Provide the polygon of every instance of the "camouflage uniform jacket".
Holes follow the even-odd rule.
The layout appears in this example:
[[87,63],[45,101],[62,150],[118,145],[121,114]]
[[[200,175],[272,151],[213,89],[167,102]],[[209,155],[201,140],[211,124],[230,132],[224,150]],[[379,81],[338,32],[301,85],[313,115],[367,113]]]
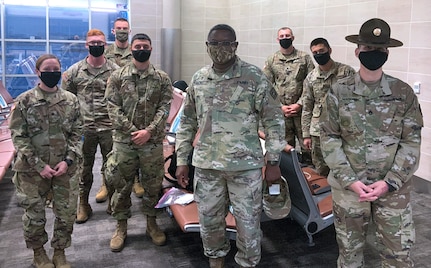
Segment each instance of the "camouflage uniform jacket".
[[288,105],[296,103],[299,101],[302,94],[303,86],[303,82],[309,72],[310,72],[315,68],[311,56],[305,52],[295,49],[291,55],[284,55],[279,51],[267,58],[263,71],[277,91],[281,102],[284,105]]
[[63,73],[62,88],[77,95],[80,105],[82,115],[84,119],[84,131],[95,132],[110,130],[112,129],[112,125],[108,115],[106,101],[104,98],[108,77],[112,74],[112,72],[120,67],[108,59],[102,67],[101,67],[97,75],[93,75],[89,70],[90,66],[87,62],[86,58],[71,66],[68,70]]
[[384,180],[396,190],[412,177],[418,166],[420,153],[421,131],[423,124],[423,119],[417,97],[409,85],[396,78],[383,74],[379,87],[371,91],[361,80],[358,72],[354,75],[340,80],[329,90],[324,104],[320,122],[321,131],[320,135],[322,152],[326,163],[331,170],[328,179],[331,186],[338,188],[346,188],[354,182],[359,180],[368,185],[379,180]]
[[12,139],[17,152],[17,158],[13,167],[14,171],[27,172],[41,172],[48,163],[52,168],[66,158],[76,161],[82,158],[81,146],[82,126],[82,118],[80,114],[79,103],[77,97],[71,93],[60,89],[53,93],[49,93],[42,91],[38,86],[17,97],[15,101],[15,107],[11,114],[9,126],[12,132]]
[[264,163],[261,145],[258,135],[259,122],[261,122],[266,134],[265,146],[268,153],[278,156],[286,145],[284,138],[284,121],[276,91],[259,68],[242,61],[238,57],[235,63],[226,73],[220,75],[214,72],[211,66],[204,67],[195,73],[189,86],[179,129],[176,136],[177,165],[186,165],[188,156],[192,149],[192,143],[195,133],[200,129],[200,136],[194,149],[193,158],[193,165],[200,168],[230,171],[248,170],[262,167]]
[[172,98],[172,86],[169,76],[161,70],[157,69],[151,64],[147,70],[142,73],[137,70],[132,61],[113,73],[109,80],[105,97],[108,103],[108,109],[109,115],[112,121],[114,131],[113,136],[114,141],[122,143],[131,143],[131,133],[135,131],[145,129],[151,132],[151,137],[149,142],[157,143],[161,143],[165,136],[165,126],[170,107],[170,103]]
[[115,63],[121,67],[131,62],[132,58],[133,58],[132,53],[130,49],[130,45],[126,48],[120,48],[114,43],[113,42],[105,51],[105,57],[110,60],[114,61]]
[[329,89],[336,81],[347,76],[353,75],[355,71],[352,67],[338,62],[333,62],[330,70],[326,72],[322,71],[318,65],[315,69],[308,74],[304,82],[302,97],[302,117],[301,121],[302,127],[303,137],[308,138],[312,136],[320,136],[319,120],[322,108],[322,104]]

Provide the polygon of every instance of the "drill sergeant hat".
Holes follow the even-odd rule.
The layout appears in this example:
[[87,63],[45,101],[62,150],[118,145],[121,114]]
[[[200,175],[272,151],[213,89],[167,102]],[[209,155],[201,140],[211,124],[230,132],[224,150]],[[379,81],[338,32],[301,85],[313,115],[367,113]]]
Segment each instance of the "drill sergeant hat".
[[376,47],[399,47],[403,45],[401,41],[391,38],[390,37],[391,30],[389,25],[385,21],[378,18],[374,18],[365,22],[360,28],[359,35],[351,35],[344,37],[347,41],[361,45]]

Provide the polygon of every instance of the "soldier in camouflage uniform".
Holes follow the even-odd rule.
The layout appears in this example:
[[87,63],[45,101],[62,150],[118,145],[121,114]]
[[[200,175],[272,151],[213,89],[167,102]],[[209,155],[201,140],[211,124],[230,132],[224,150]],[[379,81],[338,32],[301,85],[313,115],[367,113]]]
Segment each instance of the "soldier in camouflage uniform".
[[145,190],[142,202],[142,211],[147,217],[147,234],[152,238],[152,242],[157,245],[164,245],[167,238],[157,225],[156,216],[160,210],[155,208],[160,196],[164,172],[163,141],[165,134],[165,126],[172,96],[172,87],[170,79],[166,73],[157,69],[150,63],[149,58],[152,52],[151,39],[145,34],[136,34],[132,39],[131,45],[133,60],[113,73],[109,79],[106,94],[109,115],[112,121],[114,130],[113,137],[114,142],[113,149],[108,158],[106,170],[107,179],[115,188],[112,205],[113,216],[117,221],[117,227],[109,245],[113,252],[122,251],[127,234],[127,219],[131,217],[131,192],[137,168],[141,170],[142,176],[142,183]]
[[[115,42],[108,47],[105,52],[105,56],[109,59],[115,61],[121,68],[132,61],[132,53],[128,42],[128,38],[131,31],[130,29],[129,22],[124,18],[119,18],[114,21],[112,32],[115,36]],[[144,189],[140,182],[140,175],[138,169],[135,177],[135,181],[132,189],[137,197],[142,198],[144,193]]]
[[230,243],[225,234],[225,217],[228,212],[228,205],[232,204],[237,230],[237,252],[234,260],[242,267],[254,267],[259,263],[261,256],[261,238],[260,219],[262,208],[262,168],[264,164],[264,158],[258,134],[259,123],[262,124],[266,137],[267,160],[270,164],[266,167],[265,178],[270,184],[281,177],[278,163],[280,152],[288,145],[284,139],[284,121],[277,93],[260,69],[241,60],[235,55],[238,44],[234,30],[228,25],[220,24],[213,27],[208,34],[207,51],[214,65],[204,67],[195,73],[189,86],[179,129],[176,135],[177,167],[176,177],[183,188],[188,185],[188,172],[187,159],[192,149],[192,142],[199,128],[200,135],[194,149],[192,163],[195,167],[194,184],[194,196],[198,205],[199,219],[205,256],[209,257],[210,267],[224,267],[224,259],[230,249]]
[[315,38],[310,45],[310,49],[318,65],[314,70],[309,73],[304,81],[303,91],[301,100],[302,104],[302,130],[304,141],[304,145],[307,149],[311,149],[313,165],[318,173],[324,176],[328,176],[329,169],[324,160],[321,152],[320,143],[320,135],[319,120],[322,108],[322,103],[327,92],[332,85],[339,79],[355,73],[355,70],[350,66],[334,61],[330,57],[332,50],[327,40],[323,38]]
[[359,72],[338,81],[328,92],[320,119],[322,152],[326,162],[330,169],[328,180],[331,185],[335,219],[334,221],[339,248],[338,267],[364,267],[363,249],[366,242],[367,229],[371,221],[376,227],[376,232],[372,234],[376,239],[376,245],[381,257],[381,267],[413,267],[410,251],[415,240],[415,232],[410,201],[411,179],[418,166],[420,153],[421,131],[423,120],[418,100],[411,87],[402,81],[383,72],[382,67],[388,56],[388,47],[401,47],[403,42],[390,38],[390,26],[382,19],[371,19],[363,24],[358,35],[347,36],[345,40],[358,44],[355,53],[361,62]]
[[130,28],[128,20],[124,18],[119,18],[114,21],[112,32],[115,37],[115,41],[113,44],[109,45],[105,52],[106,58],[116,62],[116,64],[121,67],[131,62],[132,58],[132,53],[130,49],[128,40],[130,32]]
[[[97,148],[99,145],[104,164],[106,161],[107,155],[112,150],[112,125],[108,115],[106,102],[104,99],[107,81],[112,72],[120,67],[113,62],[106,59],[103,53],[106,43],[106,39],[103,32],[97,29],[93,29],[87,32],[86,46],[89,50],[89,55],[84,59],[71,66],[68,70],[64,72],[62,82],[62,88],[75,94],[79,98],[81,112],[84,118],[83,149],[84,162],[83,163],[83,172],[80,184],[80,190],[79,203],[76,222],[83,223],[87,221],[92,214],[92,209],[89,203],[89,195],[93,182],[93,169]],[[101,188],[96,196],[96,202],[103,202],[107,200],[108,196],[112,194],[113,190],[108,191],[106,188],[106,180],[103,175],[104,165],[101,170],[103,180]],[[109,204],[106,212],[110,213]]]
[[[13,178],[19,203],[25,210],[23,217],[24,236],[27,247],[34,249],[34,265],[38,268],[42,267],[47,268],[66,268],[70,266],[65,257],[64,249],[71,246],[71,236],[76,213],[78,190],[78,183],[82,158],[81,146],[82,124],[78,100],[75,95],[58,88],[57,84],[61,77],[61,71],[60,61],[54,55],[46,54],[39,57],[36,63],[36,72],[41,80],[38,86],[18,96],[15,101],[15,108],[11,114],[9,126],[12,132],[12,139],[17,152],[17,157],[13,167],[15,174]],[[53,209],[55,216],[54,230],[51,245],[54,249],[54,255],[52,261],[48,258],[43,245],[48,241],[48,235],[45,230],[45,203],[47,195],[51,190],[53,195]]]
[[288,144],[295,146],[297,138],[305,161],[306,162],[311,162],[311,157],[310,150],[304,146],[301,122],[301,104],[300,99],[303,89],[303,82],[309,72],[311,72],[315,67],[309,54],[305,52],[296,49],[292,44],[295,37],[291,29],[287,27],[283,27],[278,30],[277,40],[280,45],[280,50],[267,58],[263,71],[270,81],[276,90],[280,98],[282,105],[282,110],[285,117],[285,138]]

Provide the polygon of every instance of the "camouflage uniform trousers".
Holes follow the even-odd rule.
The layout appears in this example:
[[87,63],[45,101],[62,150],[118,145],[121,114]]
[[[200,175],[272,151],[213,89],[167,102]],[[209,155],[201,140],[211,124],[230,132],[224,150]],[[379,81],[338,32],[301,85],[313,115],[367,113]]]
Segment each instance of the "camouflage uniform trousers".
[[22,217],[25,241],[27,248],[38,248],[43,246],[48,240],[48,236],[45,230],[46,219],[45,208],[45,203],[48,192],[52,191],[53,195],[53,211],[55,215],[55,219],[53,236],[51,240],[51,246],[56,249],[63,249],[71,246],[71,237],[76,216],[78,195],[79,189],[78,183],[80,172],[77,171],[78,165],[74,164],[68,168],[67,173],[59,177],[55,177],[51,179],[44,179],[36,172],[16,172],[13,179],[16,188],[17,198],[20,206],[24,208],[24,214]]
[[312,145],[311,152],[312,162],[315,167],[316,171],[321,175],[327,177],[329,173],[329,168],[324,160],[321,149],[320,142],[320,137],[318,136],[311,136]]
[[301,148],[301,152],[303,153],[305,158],[306,157],[311,158],[311,151],[304,147],[304,142],[302,131],[301,120],[301,116],[297,116],[293,117],[285,117],[285,139],[288,143],[290,145],[294,147],[296,146],[296,137],[298,140],[299,144]]
[[164,172],[163,144],[154,144],[148,143],[142,146],[114,142],[113,149],[108,158],[105,171],[108,184],[115,190],[111,201],[113,216],[116,220],[124,220],[131,217],[131,193],[137,168],[140,168],[142,176],[141,183],[145,190],[142,200],[142,213],[149,216],[157,216],[162,210],[154,208],[160,197]]
[[262,209],[262,169],[255,169],[243,171],[223,171],[195,168],[194,185],[194,196],[198,205],[199,219],[204,250],[204,255],[208,257],[222,257],[227,255],[230,249],[230,244],[226,234],[226,225],[225,218],[227,215],[229,205],[232,205],[237,231],[236,244],[238,251],[235,256],[235,261],[240,265],[244,267],[255,267],[259,262],[261,258],[261,243],[262,233],[260,227],[260,221]]
[[107,186],[110,193],[114,190],[109,188],[104,175],[104,171],[105,165],[107,158],[108,153],[112,150],[113,142],[111,129],[106,131],[94,132],[84,132],[84,140],[82,149],[83,157],[83,169],[82,176],[80,182],[80,193],[85,196],[89,195],[93,182],[93,168],[95,160],[95,155],[97,151],[97,146],[100,145],[100,151],[102,156],[103,162],[101,169],[102,178]]
[[351,191],[332,188],[332,194],[335,219],[334,223],[336,231],[337,241],[339,248],[339,256],[337,262],[337,267],[364,267],[364,262],[363,249],[365,245],[367,232],[371,220],[376,227],[374,236],[381,259],[381,267],[413,267],[413,262],[410,257],[410,252],[415,240],[415,229],[412,216],[412,208],[410,202],[411,181],[409,181],[397,191],[389,193],[373,202],[359,202],[357,194]]

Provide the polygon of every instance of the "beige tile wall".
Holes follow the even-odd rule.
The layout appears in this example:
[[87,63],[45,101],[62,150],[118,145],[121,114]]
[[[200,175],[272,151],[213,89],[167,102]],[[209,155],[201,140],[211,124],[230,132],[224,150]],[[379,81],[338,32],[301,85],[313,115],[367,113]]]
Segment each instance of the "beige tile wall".
[[130,0],[130,16],[131,36],[138,33],[145,33],[151,38],[153,49],[151,57],[151,62],[155,64],[159,68],[161,63],[160,54],[161,48],[160,41],[161,39],[162,17],[163,12],[162,7],[162,0]]
[[[242,59],[259,66],[263,66],[266,57],[279,49],[275,39],[278,28],[288,26],[292,28],[295,36],[294,46],[299,49],[308,51],[309,42],[316,37],[326,37],[334,50],[332,56],[336,61],[347,63],[358,69],[358,60],[354,55],[355,45],[345,41],[344,37],[349,34],[357,34],[362,23],[370,18],[377,17],[384,19],[391,25],[392,36],[404,42],[404,47],[390,49],[389,59],[384,68],[387,73],[398,77],[411,85],[416,81],[421,81],[421,92],[418,96],[423,110],[425,126],[422,133],[421,163],[416,175],[431,181],[431,101],[431,34],[431,1],[426,0],[254,0],[171,0],[182,1],[181,7],[182,51],[182,78],[188,82],[195,71],[205,64],[210,64],[204,43],[209,29],[217,23],[227,23],[235,28],[239,44],[238,54]],[[162,8],[160,0],[141,1],[131,0],[131,17],[133,31],[140,30],[147,31],[159,43]],[[160,57],[155,50],[156,57],[151,59],[158,65]],[[159,44],[155,48],[159,50]]]

